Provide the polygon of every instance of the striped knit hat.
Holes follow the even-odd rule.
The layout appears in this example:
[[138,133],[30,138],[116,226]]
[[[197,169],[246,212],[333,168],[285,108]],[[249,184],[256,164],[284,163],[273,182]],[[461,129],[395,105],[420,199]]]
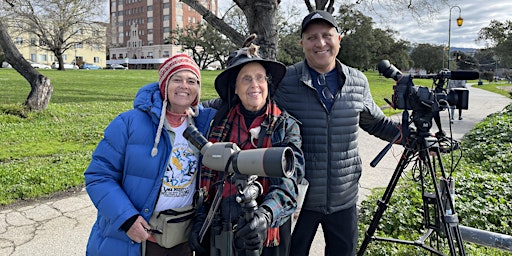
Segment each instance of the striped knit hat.
[[[168,88],[168,82],[170,78],[175,74],[181,71],[189,71],[193,73],[198,79],[198,84],[200,87],[201,76],[199,67],[191,57],[186,54],[182,53],[173,56],[167,59],[159,68],[159,87],[163,101],[159,125],[158,127],[153,149],[152,150],[151,155],[154,156],[158,153],[157,147],[160,139],[162,130],[166,115],[166,110],[168,102],[167,92]],[[186,112],[190,117],[198,115],[198,105],[201,91],[199,86],[198,94],[196,98],[191,104],[191,110]]]
[[[191,57],[186,54],[182,53],[173,56],[167,59],[159,68],[159,86],[162,97],[165,100],[167,100],[167,91],[168,81],[170,77],[178,72],[186,70],[190,71],[195,74],[200,83],[201,80],[200,71],[199,67]],[[190,105],[197,106],[199,99],[197,99]]]

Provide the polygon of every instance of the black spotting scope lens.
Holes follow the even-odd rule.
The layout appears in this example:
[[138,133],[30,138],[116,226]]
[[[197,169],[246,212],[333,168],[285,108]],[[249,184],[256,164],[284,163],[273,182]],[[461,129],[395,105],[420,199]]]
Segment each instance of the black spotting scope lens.
[[184,130],[183,134],[184,138],[193,144],[197,149],[201,150],[208,142],[208,140],[199,132],[195,126],[191,125],[190,125]]

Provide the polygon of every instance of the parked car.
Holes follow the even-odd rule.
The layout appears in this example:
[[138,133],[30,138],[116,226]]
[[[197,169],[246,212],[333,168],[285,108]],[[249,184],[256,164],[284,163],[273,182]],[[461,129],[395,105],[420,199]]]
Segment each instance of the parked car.
[[[77,65],[69,63],[64,63],[64,69],[79,69],[79,67]],[[59,63],[57,62],[53,62],[51,66],[52,69],[58,69],[59,67]]]
[[52,68],[48,65],[39,63],[31,62],[30,61],[31,66],[38,69],[50,69]]
[[121,64],[113,64],[111,65],[107,68],[115,70],[118,69],[122,70],[126,70],[129,68]]
[[5,68],[12,68],[12,67],[9,63],[4,61],[3,63],[2,61],[2,66],[0,67]]
[[103,68],[99,66],[94,64],[83,63],[81,67],[81,69],[92,70],[98,70]]

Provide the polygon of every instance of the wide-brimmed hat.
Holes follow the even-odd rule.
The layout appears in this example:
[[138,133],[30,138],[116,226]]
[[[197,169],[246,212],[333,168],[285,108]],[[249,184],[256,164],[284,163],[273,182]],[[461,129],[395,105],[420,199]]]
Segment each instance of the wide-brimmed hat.
[[259,46],[252,44],[248,46],[240,49],[230,54],[227,63],[227,67],[223,72],[219,74],[215,80],[215,89],[222,100],[229,103],[235,95],[235,85],[238,74],[243,66],[252,62],[256,62],[260,64],[264,67],[269,78],[268,84],[269,96],[272,97],[277,87],[284,76],[286,71],[286,66],[280,62],[261,58],[258,53]]

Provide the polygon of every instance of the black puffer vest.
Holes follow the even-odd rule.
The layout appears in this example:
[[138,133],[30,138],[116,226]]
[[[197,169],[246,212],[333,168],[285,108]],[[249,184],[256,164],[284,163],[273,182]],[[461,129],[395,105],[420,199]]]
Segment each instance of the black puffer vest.
[[308,68],[304,61],[288,67],[286,75],[277,90],[274,97],[278,105],[300,121],[303,144],[302,148],[305,156],[305,176],[310,185],[302,208],[327,214],[349,208],[357,203],[358,183],[362,170],[357,141],[359,127],[371,134],[390,141],[398,131],[397,125],[384,116],[380,108],[376,106],[371,96],[367,79],[364,74],[337,61],[337,68],[340,79],[345,84],[340,84],[331,111],[327,111],[312,83]]

